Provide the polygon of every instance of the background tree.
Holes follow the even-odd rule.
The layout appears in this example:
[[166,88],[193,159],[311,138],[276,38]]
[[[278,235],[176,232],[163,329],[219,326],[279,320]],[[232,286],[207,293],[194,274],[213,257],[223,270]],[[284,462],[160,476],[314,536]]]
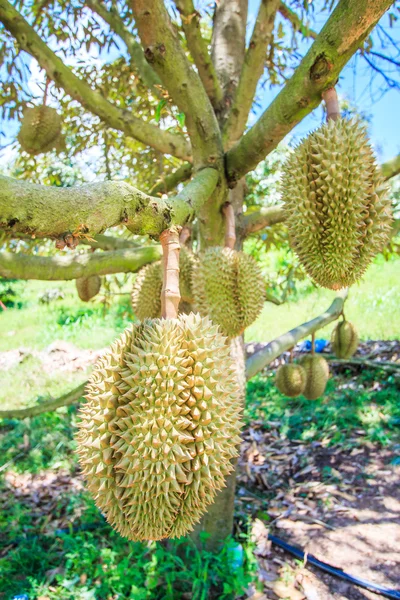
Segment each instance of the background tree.
[[[346,0],[305,3],[262,0],[254,26],[247,39],[248,0],[219,0],[214,7],[188,0],[169,2],[158,0],[63,2],[11,2],[0,0],[1,72],[4,83],[0,97],[4,120],[20,119],[24,108],[44,102],[56,106],[61,115],[65,144],[59,169],[54,156],[32,156],[20,151],[13,173],[18,179],[0,176],[0,227],[6,249],[0,253],[0,275],[25,279],[70,279],[97,274],[132,272],[161,257],[157,237],[171,225],[194,224],[198,249],[223,244],[225,232],[223,208],[228,201],[234,208],[236,220],[236,248],[241,248],[246,237],[285,220],[280,204],[252,208],[244,214],[244,207],[254,205],[254,184],[246,197],[245,179],[264,159],[272,153],[284,137],[321,102],[323,92],[336,85],[342,69],[356,52],[382,78],[386,86],[397,86],[394,70],[399,65],[388,25],[397,18],[396,4],[389,0]],[[231,340],[241,385],[301,338],[340,316],[344,300],[343,295],[320,317],[281,337],[253,356],[245,366],[242,339]],[[213,548],[232,530],[234,482],[232,475],[198,528],[208,530]],[[57,248],[75,248],[79,241],[101,250],[93,253],[77,251],[61,256],[45,247],[45,256],[38,256],[32,248],[39,238],[55,240]],[[246,125],[265,84],[281,86],[280,92],[251,128]],[[111,227],[123,227],[140,239],[106,236],[102,234]],[[34,95],[29,84],[29,71],[39,66],[39,84]],[[386,179],[399,172],[398,158],[382,167]],[[327,17],[319,33],[311,28],[313,12]],[[24,240],[23,253],[8,250],[22,247],[9,240]],[[81,180],[93,180],[81,187]]]

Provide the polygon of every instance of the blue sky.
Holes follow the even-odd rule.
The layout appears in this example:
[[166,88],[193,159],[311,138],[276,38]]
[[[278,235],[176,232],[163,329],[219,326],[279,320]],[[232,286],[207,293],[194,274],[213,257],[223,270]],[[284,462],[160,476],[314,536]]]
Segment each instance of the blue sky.
[[[400,97],[400,92],[394,88],[382,94],[384,83],[380,76],[375,74],[368,68],[360,57],[353,57],[342,73],[339,81],[338,90],[340,96],[348,100],[361,113],[366,115],[370,119],[369,132],[379,161],[383,162],[400,153],[399,117]],[[289,137],[292,142],[296,142],[307,134],[311,130],[320,125],[323,120],[323,112],[320,106],[293,130]],[[269,89],[267,85],[260,95],[261,107],[251,119],[253,123],[259,115],[269,104],[279,91],[280,88]],[[260,0],[249,0],[249,35],[257,13]],[[15,135],[18,128],[17,123],[9,124],[1,123],[3,132],[7,134],[8,141]],[[326,18],[327,13],[318,13],[317,21],[312,23],[312,27],[318,31]],[[395,24],[391,31],[393,35],[399,37],[400,25]],[[300,45],[301,54],[304,54],[310,42],[305,42]],[[385,17],[385,24],[386,25],[389,20]],[[4,137],[1,142],[5,142]]]

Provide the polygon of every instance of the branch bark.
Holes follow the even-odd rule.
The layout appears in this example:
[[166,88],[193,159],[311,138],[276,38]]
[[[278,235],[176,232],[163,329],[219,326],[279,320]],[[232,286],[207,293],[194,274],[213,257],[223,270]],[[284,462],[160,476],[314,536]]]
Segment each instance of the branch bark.
[[322,92],[335,84],[342,69],[384,13],[392,5],[392,0],[376,0],[372,3],[368,0],[340,0],[321,32],[287,84],[255,124],[227,154],[227,168],[229,184],[234,186],[237,181],[256,166],[296,125],[320,103]]
[[161,84],[161,80],[145,59],[143,48],[136,40],[134,36],[125,25],[124,21],[113,4],[109,10],[106,5],[100,0],[86,0],[85,4],[94,12],[98,14],[109,26],[111,30],[117,34],[125,44],[129,54],[139,73],[142,82],[154,92],[158,94],[158,90],[154,86]]
[[396,175],[400,174],[400,154],[385,163],[384,162],[381,166],[382,173],[385,179],[385,180],[389,180],[391,178],[396,176]]
[[190,163],[185,163],[182,165],[172,173],[169,174],[164,177],[153,186],[150,191],[150,195],[166,194],[176,188],[178,184],[185,181],[191,177],[193,168]]
[[191,160],[191,152],[190,147],[184,137],[161,129],[136,117],[129,111],[121,109],[111,103],[98,92],[92,89],[88,83],[75,75],[72,71],[47,45],[18,11],[6,0],[0,0],[0,20],[8,31],[15,37],[21,49],[35,58],[40,66],[45,70],[48,76],[59,87],[63,89],[73,98],[98,117],[110,127],[121,131],[131,137],[164,153],[170,154],[185,160]]
[[269,206],[260,208],[260,210],[245,215],[242,219],[240,225],[244,230],[245,235],[256,232],[268,226],[283,222],[286,218],[283,206],[281,204],[276,206]]
[[227,147],[229,147],[239,139],[244,132],[249,114],[251,109],[259,80],[263,73],[264,69],[266,53],[271,40],[276,14],[281,0],[262,0],[250,42],[244,60],[239,81],[223,134],[223,138]]
[[246,377],[248,381],[273,361],[277,357],[294,346],[302,339],[310,335],[338,318],[342,312],[346,298],[349,290],[345,289],[337,296],[327,311],[314,319],[299,326],[273,340],[266,346],[248,358],[246,362]]
[[61,407],[73,404],[79,400],[84,394],[87,381],[86,381],[57,399],[52,399],[43,403],[34,405],[23,409],[12,409],[0,410],[0,418],[7,419],[23,419],[29,417],[33,417],[45,412],[53,411]]
[[196,9],[192,0],[174,0],[181,17],[182,26],[187,42],[190,53],[196,66],[201,80],[208,96],[213,106],[218,110],[222,101],[223,96],[221,87],[218,79],[217,74],[209,53],[206,40],[202,36],[200,26],[200,15]]
[[163,0],[131,0],[131,6],[147,60],[158,74],[173,100],[181,111],[185,113],[186,124],[191,141],[196,169],[215,164],[222,166],[223,158],[222,143],[218,125],[214,111],[201,81],[199,77],[190,64],[180,43],[174,26],[171,20]]
[[183,225],[197,213],[213,192],[219,180],[219,176],[215,169],[209,168],[199,172],[178,195],[168,200],[152,197],[123,182],[113,182],[109,181],[70,188],[58,188],[34,184],[0,175],[0,230],[25,233],[39,237],[57,238],[68,232],[82,232],[92,236],[110,227],[124,223],[132,233],[158,235],[172,224]]
[[102,275],[120,273],[136,272],[144,265],[160,259],[162,253],[160,246],[146,246],[133,249],[126,249],[94,253],[89,252],[78,254],[57,255],[50,257],[35,256],[9,252],[0,252],[0,276],[24,280],[68,280],[95,275]]

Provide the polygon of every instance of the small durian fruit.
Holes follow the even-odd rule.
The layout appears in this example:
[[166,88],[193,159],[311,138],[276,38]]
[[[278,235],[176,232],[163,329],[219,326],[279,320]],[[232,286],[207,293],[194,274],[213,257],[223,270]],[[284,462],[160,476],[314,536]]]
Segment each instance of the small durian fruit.
[[[137,276],[132,292],[132,307],[134,312],[138,319],[143,320],[147,318],[159,318],[161,314],[162,267],[161,260],[160,261],[147,265],[140,270]],[[179,262],[180,270],[179,279],[180,285],[181,303],[179,308],[180,312],[187,312],[187,306],[193,302],[192,279],[194,266],[196,262],[196,257],[187,249],[181,246]]]
[[261,271],[256,261],[250,255],[228,248],[214,247],[206,250],[200,257],[194,271],[193,286],[195,306],[200,314],[209,316],[215,323],[219,325],[223,334],[229,337],[239,336],[260,314],[264,304],[265,296],[264,282]]
[[391,203],[385,183],[378,167],[364,126],[355,121],[340,118],[329,121],[306,138],[294,151],[285,164],[281,187],[291,244],[308,274],[318,285],[335,290],[354,284],[362,276],[372,259],[387,243],[391,227]]
[[97,362],[87,388],[87,402],[81,407],[78,440],[80,463],[88,485],[97,505],[112,526],[123,536],[133,540],[157,540],[168,537],[180,537],[190,531],[225,484],[223,479],[234,469],[231,460],[238,456],[241,405],[242,401],[227,340],[209,319],[192,313],[173,319],[156,319],[133,323]]
[[289,364],[284,364],[279,367],[276,373],[275,384],[278,390],[283,394],[289,397],[297,397],[303,393],[306,385],[306,373],[302,366],[298,364],[288,363]]
[[18,140],[23,150],[32,156],[49,151],[53,149],[59,150],[63,150],[64,139],[61,133],[61,117],[55,109],[45,105],[40,106],[26,107],[23,112],[23,116],[20,129],[18,135]]
[[324,393],[329,377],[329,367],[327,362],[323,357],[316,354],[309,354],[302,357],[299,361],[305,372],[306,376],[306,384],[303,393],[304,397],[309,400],[316,400]]
[[356,352],[359,341],[359,336],[353,324],[348,321],[344,320],[339,322],[333,330],[331,340],[333,351],[337,358],[346,359],[351,357]]
[[89,301],[99,293],[101,286],[101,278],[97,275],[90,275],[92,276],[77,278],[76,281],[76,288],[80,299],[85,302]]

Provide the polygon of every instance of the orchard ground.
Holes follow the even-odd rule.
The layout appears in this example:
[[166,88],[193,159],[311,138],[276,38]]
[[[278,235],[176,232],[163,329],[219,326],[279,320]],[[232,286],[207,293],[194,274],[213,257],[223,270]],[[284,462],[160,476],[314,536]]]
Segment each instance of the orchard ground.
[[[22,421],[0,420],[0,542],[0,598],[7,600],[21,593],[30,599],[139,599],[275,598],[363,599],[377,596],[306,568],[273,548],[266,542],[267,529],[293,543],[298,543],[327,562],[387,587],[400,588],[397,546],[400,542],[400,387],[398,373],[352,366],[336,367],[324,398],[312,403],[301,399],[287,400],[273,386],[273,369],[248,382],[242,450],[238,479],[234,536],[216,556],[187,547],[192,559],[185,561],[176,545],[128,543],[106,525],[84,488],[77,466],[73,436],[77,418],[76,405]],[[73,282],[11,282],[16,305],[0,313],[0,408],[19,408],[61,395],[85,380],[97,355],[126,327],[132,317],[128,295],[115,296],[110,306],[105,306],[102,296],[87,304],[78,300]],[[400,361],[400,297],[399,258],[386,262],[379,256],[360,284],[352,288],[345,307],[346,317],[355,324],[363,340],[395,340],[375,347],[385,360]],[[246,341],[265,342],[328,309],[335,293],[301,284],[295,301],[276,306],[267,302],[260,319],[247,330]],[[332,325],[318,332],[317,337],[329,339]],[[54,300],[58,288],[64,296]],[[120,292],[129,291],[130,282]]]

